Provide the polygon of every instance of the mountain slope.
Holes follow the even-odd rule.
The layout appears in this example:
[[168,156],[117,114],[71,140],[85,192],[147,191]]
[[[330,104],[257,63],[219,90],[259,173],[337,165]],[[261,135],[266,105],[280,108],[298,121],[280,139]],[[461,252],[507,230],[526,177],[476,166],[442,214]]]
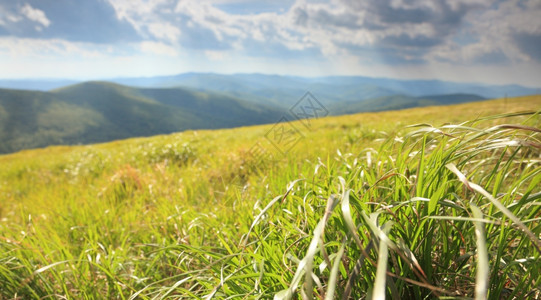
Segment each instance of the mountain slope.
[[389,110],[394,110],[417,107],[432,106],[456,104],[477,101],[486,100],[485,98],[474,94],[449,94],[445,95],[432,95],[416,97],[404,95],[396,95],[374,98],[362,101],[340,103],[330,106],[329,110],[335,115],[344,114],[349,114],[363,112],[373,112]]
[[87,82],[47,92],[0,89],[0,154],[30,148],[59,144],[95,143],[138,136],[147,136],[191,129],[225,128],[274,122],[282,116],[279,110],[251,103],[221,94],[196,92],[178,88],[160,89],[138,89],[105,82]]
[[[415,85],[428,86],[429,82],[414,81],[410,94],[399,94],[389,87],[400,89],[396,80],[381,80],[362,77],[340,77],[308,78],[287,76],[252,74],[227,75],[190,73],[176,76],[123,80],[127,83],[154,86],[170,86],[166,87],[131,87],[109,82],[85,82],[45,92],[0,89],[0,153],[58,144],[96,143],[138,136],[147,136],[191,129],[205,129],[226,128],[276,122],[309,90],[332,115],[400,109],[435,105],[454,104],[483,100],[483,96],[460,93],[441,95],[419,96],[411,95],[421,91]],[[388,83],[385,88],[377,84]]]

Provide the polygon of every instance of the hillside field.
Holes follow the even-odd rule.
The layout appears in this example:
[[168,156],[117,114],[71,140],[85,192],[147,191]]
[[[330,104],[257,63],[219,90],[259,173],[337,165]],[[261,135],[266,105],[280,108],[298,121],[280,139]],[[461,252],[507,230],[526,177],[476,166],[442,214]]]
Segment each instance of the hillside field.
[[[9,89],[0,89],[0,155],[27,149],[40,148],[55,145],[85,145],[138,137],[145,137],[189,130],[218,129],[274,123],[291,108],[301,101],[307,90],[323,85],[315,81],[306,89],[292,78],[273,77],[269,83],[269,76],[247,76],[244,80],[252,78],[248,83],[233,76],[213,76],[201,78],[197,75],[188,86],[177,85],[154,87],[143,87],[127,86],[105,81],[90,81],[66,86],[48,91]],[[474,94],[462,94],[426,95],[415,97],[386,90],[372,93],[358,85],[349,83],[348,87],[329,85],[323,91],[316,89],[321,100],[328,114],[335,115],[462,103],[485,100],[485,98]],[[343,91],[340,96],[337,91]]]
[[192,131],[85,146],[57,146],[0,156],[0,299],[384,299],[541,299],[541,95],[470,103],[351,115],[230,129]]

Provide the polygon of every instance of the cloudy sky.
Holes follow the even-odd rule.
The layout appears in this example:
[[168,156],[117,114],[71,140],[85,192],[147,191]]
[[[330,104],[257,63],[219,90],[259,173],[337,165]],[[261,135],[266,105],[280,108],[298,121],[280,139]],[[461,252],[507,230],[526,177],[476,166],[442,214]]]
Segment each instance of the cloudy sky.
[[514,83],[541,87],[541,0],[261,0],[0,0],[0,78],[58,78],[91,79],[125,76],[147,76],[176,74],[186,72],[261,73],[309,76],[336,75],[357,75],[402,78],[426,78],[493,83]]

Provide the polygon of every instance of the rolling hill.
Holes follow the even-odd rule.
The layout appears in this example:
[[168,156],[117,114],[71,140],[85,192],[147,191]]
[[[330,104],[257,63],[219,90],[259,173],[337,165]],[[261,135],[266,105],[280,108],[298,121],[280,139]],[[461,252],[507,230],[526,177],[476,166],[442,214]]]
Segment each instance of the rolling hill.
[[57,144],[85,144],[102,142],[138,136],[147,136],[191,129],[225,128],[274,122],[280,118],[281,113],[278,109],[248,102],[229,96],[216,93],[206,93],[177,88],[133,88],[105,82],[86,82],[47,92],[0,89],[0,154],[23,149],[41,147]]
[[[307,91],[311,92],[331,115],[336,115],[401,109],[417,107],[454,104],[485,100],[488,92],[479,86],[481,94],[453,92],[460,89],[471,90],[475,85],[458,84],[433,81],[405,81],[359,77],[333,77],[311,78],[273,75],[251,74],[222,75],[218,74],[188,73],[175,76],[125,79],[116,79],[123,84],[103,81],[83,82],[47,91],[0,89],[0,153],[7,153],[25,149],[55,145],[88,144],[135,137],[169,133],[192,129],[206,129],[227,128],[275,122],[285,115],[289,119],[296,119],[289,111]],[[455,93],[416,95],[422,91],[429,92],[447,91]],[[411,89],[409,93],[401,93],[407,86]],[[521,93],[531,91],[520,88]]]
[[[328,105],[339,102],[355,102],[387,96],[402,95],[417,97],[428,95],[437,95],[462,93],[467,94],[475,94],[485,98],[500,98],[539,94],[539,89],[517,85],[495,85],[475,83],[464,83],[436,80],[409,80],[360,76],[343,76],[309,77],[260,74],[183,73],[178,75],[128,78],[111,78],[102,80],[139,88],[166,88],[179,87],[193,89],[201,91],[225,94],[252,102],[270,104],[287,109],[292,105],[307,91],[317,95],[322,103]],[[0,88],[35,90],[50,90],[76,83],[72,80],[35,79],[21,80],[0,80]]]
[[[206,129],[227,128],[275,122],[283,116],[287,116],[287,112],[308,89],[318,98],[332,115],[348,114],[360,112],[390,110],[433,105],[452,104],[482,100],[481,96],[466,94],[437,95],[420,97],[394,94],[392,90],[387,90],[371,85],[357,86],[355,81],[347,81],[338,88],[329,83],[309,82],[304,78],[261,75],[246,75],[186,74],[182,76],[154,81],[152,85],[163,85],[171,87],[132,87],[109,82],[84,82],[48,91],[37,91],[0,89],[0,153],[7,153],[25,149],[57,145],[85,144],[103,142],[134,137],[169,133],[192,129]],[[188,87],[173,87],[179,84],[178,78]],[[134,82],[142,85],[150,79]],[[213,90],[204,88],[211,86]],[[276,89],[277,85],[284,88]]]

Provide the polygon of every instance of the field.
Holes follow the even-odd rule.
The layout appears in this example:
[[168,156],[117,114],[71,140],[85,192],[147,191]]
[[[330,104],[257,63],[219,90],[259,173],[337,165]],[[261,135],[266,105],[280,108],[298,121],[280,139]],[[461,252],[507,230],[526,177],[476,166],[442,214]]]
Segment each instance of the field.
[[[456,105],[353,115],[224,130],[194,131],[87,146],[53,147],[0,156],[0,299],[163,299],[167,298],[242,299],[432,299],[541,299],[541,95]],[[286,140],[279,139],[279,128],[297,128]]]

